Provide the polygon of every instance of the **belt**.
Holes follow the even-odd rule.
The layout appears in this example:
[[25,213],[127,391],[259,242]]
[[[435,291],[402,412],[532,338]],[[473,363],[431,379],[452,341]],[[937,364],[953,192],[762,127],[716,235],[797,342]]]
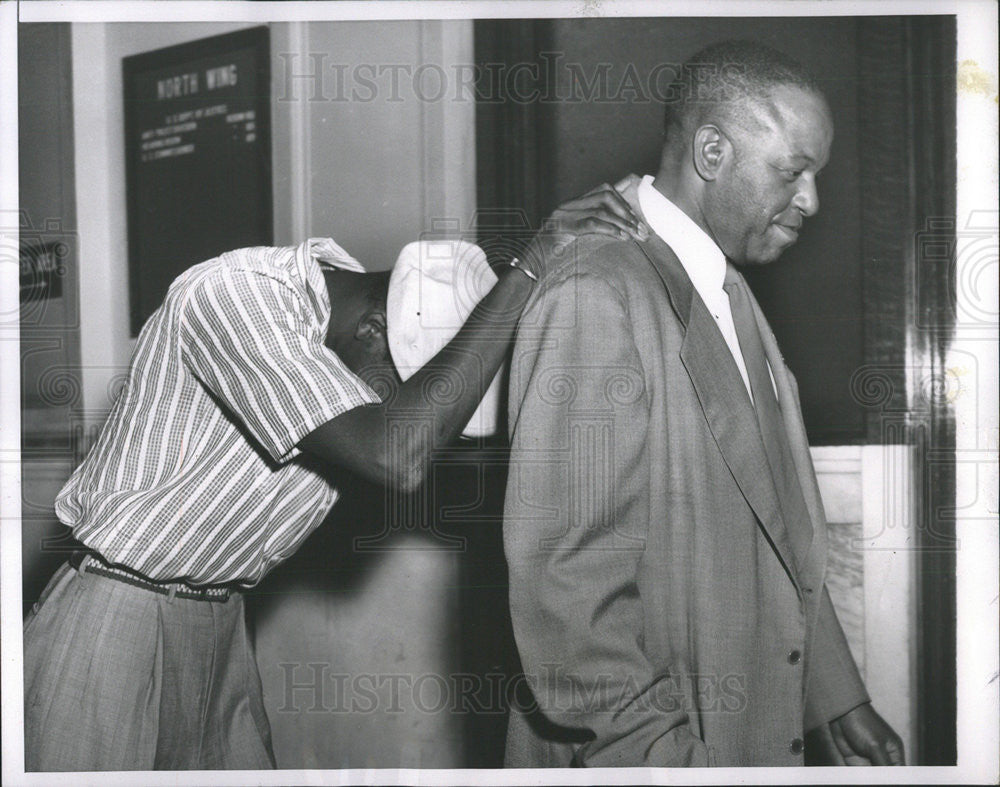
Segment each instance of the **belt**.
[[125,583],[163,595],[185,599],[216,602],[226,602],[231,594],[231,588],[227,586],[212,586],[196,587],[183,582],[156,582],[139,573],[121,566],[109,564],[93,551],[77,550],[72,553],[68,562],[75,569]]

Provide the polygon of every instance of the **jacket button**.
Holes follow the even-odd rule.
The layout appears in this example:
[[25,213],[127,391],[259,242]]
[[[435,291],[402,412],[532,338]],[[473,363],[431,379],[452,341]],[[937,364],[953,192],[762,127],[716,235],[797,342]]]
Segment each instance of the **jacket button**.
[[792,739],[790,746],[790,751],[795,755],[803,754],[802,753],[804,749],[804,744],[803,740],[799,738]]
[[795,665],[801,663],[801,652],[797,649],[793,649],[788,655],[787,659],[790,664]]

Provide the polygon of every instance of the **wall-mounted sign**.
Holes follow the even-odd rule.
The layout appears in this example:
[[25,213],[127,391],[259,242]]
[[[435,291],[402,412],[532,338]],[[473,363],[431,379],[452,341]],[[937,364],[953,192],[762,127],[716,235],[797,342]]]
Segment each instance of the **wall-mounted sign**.
[[69,246],[64,242],[26,243],[22,242],[20,250],[20,269],[19,286],[21,303],[46,300],[62,296],[62,280],[65,275],[66,260],[71,252]]
[[123,58],[131,331],[134,336],[161,302],[173,278],[190,266],[231,249],[273,243],[270,129],[270,60],[268,27],[256,27]]

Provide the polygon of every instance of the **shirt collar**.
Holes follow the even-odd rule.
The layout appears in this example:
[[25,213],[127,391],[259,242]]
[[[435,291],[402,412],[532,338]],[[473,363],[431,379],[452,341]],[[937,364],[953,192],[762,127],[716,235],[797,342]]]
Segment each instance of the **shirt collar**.
[[723,253],[712,239],[686,214],[653,186],[654,176],[646,175],[638,186],[638,194],[641,211],[652,230],[674,251],[699,294],[721,291],[726,273],[726,261]]
[[327,329],[331,308],[331,300],[323,273],[324,269],[340,269],[364,273],[366,268],[330,238],[311,238],[294,247],[294,255],[298,276],[305,283],[324,333]]
[[331,238],[311,238],[302,245],[307,247],[312,257],[316,259],[321,268],[337,268],[357,272],[364,273],[365,269],[362,264],[348,253]]

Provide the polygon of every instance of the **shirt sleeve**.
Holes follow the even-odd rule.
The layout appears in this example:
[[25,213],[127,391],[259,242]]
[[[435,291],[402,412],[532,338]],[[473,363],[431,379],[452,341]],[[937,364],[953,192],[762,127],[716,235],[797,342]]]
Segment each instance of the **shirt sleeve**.
[[337,355],[324,344],[322,330],[299,294],[289,285],[264,274],[244,270],[222,268],[194,284],[180,310],[179,324],[182,359],[196,378],[227,407],[275,461],[285,462],[300,454],[299,441],[322,424],[353,408],[381,402],[376,393],[349,369]]

